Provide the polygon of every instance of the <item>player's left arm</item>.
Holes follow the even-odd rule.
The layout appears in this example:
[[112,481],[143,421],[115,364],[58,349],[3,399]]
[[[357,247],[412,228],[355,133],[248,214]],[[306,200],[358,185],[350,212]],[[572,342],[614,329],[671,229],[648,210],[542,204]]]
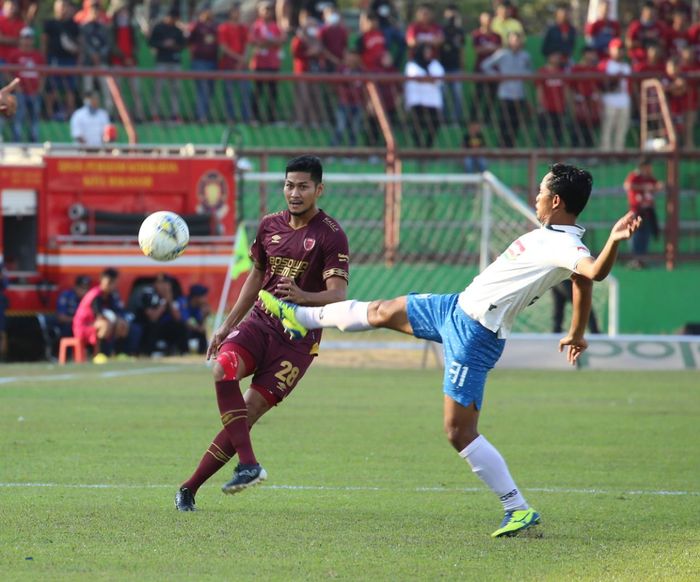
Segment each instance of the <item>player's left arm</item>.
[[641,224],[642,219],[635,216],[633,212],[629,212],[620,219],[615,224],[603,249],[597,258],[587,257],[581,259],[576,266],[576,272],[593,281],[602,281],[608,276],[616,260],[619,243],[624,240],[628,240],[638,229]]
[[567,348],[566,354],[568,362],[574,365],[581,353],[587,349],[588,344],[584,337],[585,331],[590,314],[592,302],[592,295],[593,281],[580,275],[575,274],[571,276],[572,282],[572,318],[568,335],[560,340],[559,347],[560,352]]

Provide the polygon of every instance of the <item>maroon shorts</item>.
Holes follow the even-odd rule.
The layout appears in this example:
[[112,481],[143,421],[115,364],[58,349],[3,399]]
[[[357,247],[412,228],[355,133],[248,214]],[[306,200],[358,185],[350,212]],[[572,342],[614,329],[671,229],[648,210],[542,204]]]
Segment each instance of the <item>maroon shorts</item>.
[[309,367],[315,356],[298,351],[289,346],[290,342],[261,321],[249,318],[239,325],[226,339],[218,351],[237,351],[234,346],[243,348],[241,355],[248,372],[254,368],[251,387],[260,393],[274,407],[290,394]]

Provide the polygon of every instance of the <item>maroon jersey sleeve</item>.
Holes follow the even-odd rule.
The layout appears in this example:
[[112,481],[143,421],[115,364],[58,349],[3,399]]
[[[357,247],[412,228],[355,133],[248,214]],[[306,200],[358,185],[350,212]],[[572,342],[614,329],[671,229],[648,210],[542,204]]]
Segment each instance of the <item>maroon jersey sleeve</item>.
[[336,222],[329,217],[325,217],[324,224],[332,231],[326,238],[323,250],[323,268],[322,277],[324,282],[331,277],[339,277],[343,279],[347,282],[349,279],[349,247],[347,237],[344,232]]
[[267,263],[267,254],[265,246],[265,238],[267,227],[273,215],[266,215],[261,221],[255,238],[252,243],[248,254],[258,270],[265,270]]

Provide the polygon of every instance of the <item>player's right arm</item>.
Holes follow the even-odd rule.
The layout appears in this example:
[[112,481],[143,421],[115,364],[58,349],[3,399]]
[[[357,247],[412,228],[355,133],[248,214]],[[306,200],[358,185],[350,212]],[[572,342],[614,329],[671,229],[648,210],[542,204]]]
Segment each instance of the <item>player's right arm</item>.
[[222,324],[214,333],[210,342],[207,353],[207,359],[216,355],[219,347],[233,329],[245,316],[253,306],[257,298],[258,293],[262,288],[265,271],[254,266],[248,275],[237,300],[230,312]]
[[576,266],[576,272],[581,275],[594,281],[601,281],[605,279],[610,272],[616,259],[619,243],[624,240],[628,240],[638,229],[641,224],[642,219],[635,216],[633,212],[629,212],[620,219],[617,222],[613,227],[605,246],[597,258],[587,257],[580,260]]

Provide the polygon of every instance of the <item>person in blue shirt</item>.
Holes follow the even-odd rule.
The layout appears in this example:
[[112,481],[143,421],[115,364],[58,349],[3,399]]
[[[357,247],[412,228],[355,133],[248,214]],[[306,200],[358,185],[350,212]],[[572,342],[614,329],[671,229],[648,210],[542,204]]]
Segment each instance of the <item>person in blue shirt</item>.
[[73,318],[80,302],[82,298],[91,287],[91,281],[89,277],[85,275],[80,275],[76,277],[73,288],[63,290],[58,296],[56,310],[56,321],[60,331],[60,337],[69,337],[73,336],[72,325]]
[[156,276],[152,287],[145,288],[142,294],[141,309],[137,318],[142,327],[141,352],[150,355],[155,352],[168,353],[173,352],[182,354],[187,352],[187,332],[185,324],[187,312],[187,299],[175,290],[180,290],[176,280],[163,273]]
[[208,290],[206,286],[199,284],[194,284],[190,288],[187,300],[187,312],[185,317],[185,321],[187,329],[188,346],[192,346],[196,341],[197,349],[197,353],[202,354],[206,353],[208,345],[206,333],[206,320],[212,310],[207,300]]

